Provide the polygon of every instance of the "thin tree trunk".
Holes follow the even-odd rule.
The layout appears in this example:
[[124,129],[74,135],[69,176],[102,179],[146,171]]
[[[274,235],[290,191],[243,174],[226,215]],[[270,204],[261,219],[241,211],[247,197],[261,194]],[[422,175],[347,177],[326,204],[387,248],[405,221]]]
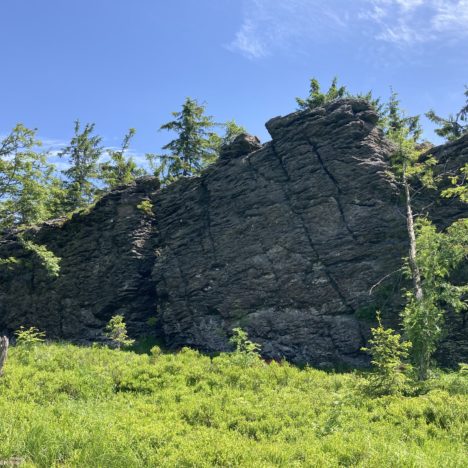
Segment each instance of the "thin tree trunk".
[[0,339],[0,376],[4,375],[3,374],[3,367],[6,361],[8,352],[9,345],[9,341],[7,337],[3,335]]
[[405,193],[407,228],[410,246],[409,251],[409,264],[412,278],[415,297],[418,302],[423,300],[423,291],[420,271],[417,262],[416,237],[414,228],[413,215],[411,203],[411,197],[409,184],[406,177],[406,168],[403,169],[403,181]]
[[[405,191],[406,214],[407,222],[407,229],[410,246],[408,260],[413,283],[414,297],[419,304],[423,301],[423,293],[421,275],[417,261],[416,236],[414,227],[410,188],[406,175],[406,168],[404,165],[403,172],[403,183]],[[420,355],[418,359],[418,378],[421,382],[427,379],[427,373],[429,362],[424,351],[420,350]]]

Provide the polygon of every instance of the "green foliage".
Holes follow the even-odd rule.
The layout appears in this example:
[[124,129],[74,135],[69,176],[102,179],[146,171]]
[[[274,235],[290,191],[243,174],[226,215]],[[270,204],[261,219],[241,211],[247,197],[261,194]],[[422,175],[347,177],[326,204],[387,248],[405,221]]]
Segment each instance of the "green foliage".
[[418,143],[422,131],[419,122],[419,116],[408,116],[401,110],[397,94],[392,91],[391,97],[388,103],[385,105],[380,124],[387,138],[393,143],[394,147],[390,162],[395,181],[402,187],[404,186],[404,180],[410,184],[417,182],[418,184],[422,183],[426,186],[435,188],[435,184],[432,169],[436,162],[433,157],[421,160],[422,152]]
[[416,142],[420,137],[422,133],[419,116],[406,116],[404,112],[401,108],[400,101],[396,92],[392,88],[389,100],[383,108],[383,117],[381,121],[381,125],[384,129],[384,133],[393,141],[397,142],[403,137],[410,142]]
[[252,354],[258,354],[260,349],[260,345],[249,340],[247,332],[240,328],[233,328],[233,335],[229,340],[235,347],[235,353]]
[[18,225],[33,224],[41,222],[55,214],[54,200],[57,193],[55,189],[58,183],[57,179],[53,176],[54,166],[47,162],[47,153],[35,151],[42,143],[36,139],[36,130],[29,129],[19,123],[0,143],[0,228],[10,227]]
[[[94,134],[95,125],[90,123],[82,126],[77,119],[74,128],[74,134],[70,143],[57,154],[66,160],[68,168],[62,172],[62,177],[57,177],[55,166],[47,161],[48,153],[36,151],[42,144],[36,138],[36,131],[18,124],[7,137],[0,141],[0,229],[18,226],[30,226],[58,216],[69,217],[78,212],[85,213],[105,190],[127,184],[147,173],[144,169],[139,167],[132,157],[127,156],[131,141],[135,134],[135,129],[131,128],[125,136],[119,150],[105,149],[101,146],[101,137]],[[238,134],[246,131],[232,120],[224,124],[215,124],[211,116],[205,115],[205,107],[187,97],[180,112],[173,112],[174,120],[160,127],[175,133],[177,137],[162,148],[168,152],[162,155],[147,154],[147,158],[154,174],[167,184],[183,176],[195,175],[217,159],[221,146],[232,141]],[[217,126],[225,128],[224,135],[220,136],[211,130]]]
[[233,120],[228,121],[222,125],[224,129],[224,135],[222,136],[222,140],[221,145],[223,146],[231,144],[235,139],[238,136],[242,134],[247,133],[247,131],[244,127],[239,125]]
[[458,170],[456,174],[452,175],[449,177],[451,184],[451,186],[442,190],[441,195],[446,198],[459,198],[463,203],[468,203],[468,162]]
[[391,328],[385,329],[381,322],[380,313],[377,313],[378,326],[371,329],[372,337],[369,341],[369,347],[361,349],[371,354],[374,371],[369,377],[365,388],[370,393],[374,395],[399,394],[407,390],[408,378],[406,373],[409,369],[404,363],[411,348],[411,342],[401,342],[401,336]]
[[157,316],[152,316],[148,318],[146,322],[149,327],[153,328],[157,325],[159,321]]
[[30,361],[33,349],[39,345],[43,344],[45,341],[45,332],[41,331],[35,327],[26,328],[22,326],[15,332],[16,340],[16,344],[18,359],[22,364],[28,364]]
[[260,345],[249,340],[247,332],[240,328],[233,328],[233,335],[229,340],[235,347],[235,352],[238,353],[253,355],[258,355],[261,348]]
[[109,160],[99,164],[99,177],[105,184],[107,188],[112,189],[132,182],[136,178],[144,175],[145,171],[137,166],[132,157],[128,158],[126,157],[126,153],[129,149],[130,143],[136,132],[134,128],[130,128],[128,132],[125,136],[120,149],[116,150],[108,149],[107,153]]
[[159,130],[167,130],[175,133],[176,137],[162,148],[169,152],[161,155],[148,154],[147,158],[154,173],[160,178],[163,183],[170,183],[179,178],[196,175],[208,164],[216,158],[216,153],[213,148],[213,134],[211,130],[215,125],[211,116],[205,115],[205,106],[201,105],[194,99],[186,98],[181,111],[171,113],[175,119],[161,126]]
[[47,271],[50,276],[54,277],[58,277],[60,273],[60,264],[61,258],[56,256],[52,251],[48,250],[46,246],[36,244],[32,241],[26,240],[20,237],[21,242],[26,250],[35,254],[39,259],[42,265]]
[[467,225],[466,220],[457,221],[444,232],[437,232],[436,228],[427,220],[421,219],[414,220],[412,201],[414,190],[411,185],[414,181],[427,187],[436,188],[436,181],[431,170],[435,162],[434,158],[426,158],[421,162],[421,151],[418,150],[417,141],[421,133],[418,117],[406,117],[401,110],[396,94],[392,92],[391,98],[387,107],[383,127],[388,137],[396,147],[391,162],[395,179],[404,188],[408,236],[410,247],[405,270],[407,276],[413,281],[413,288],[407,292],[407,304],[402,313],[402,323],[406,336],[412,343],[411,355],[420,381],[427,378],[432,357],[443,335],[446,311],[450,308],[455,311],[463,310],[466,305],[462,297],[468,290],[467,286],[454,285],[450,281],[450,274],[467,256]]
[[19,263],[19,261],[17,258],[13,257],[9,257],[5,258],[0,258],[0,266],[2,266],[10,269],[15,265]]
[[385,105],[379,97],[374,97],[374,96],[371,90],[366,93],[358,93],[353,96],[350,92],[348,95],[349,97],[353,97],[364,100],[369,103],[372,108],[373,108],[380,118],[383,118],[384,113]]
[[468,376],[457,372],[441,374],[424,395],[405,397],[396,395],[380,397],[364,395],[354,390],[363,379],[359,374],[328,373],[310,368],[299,369],[287,363],[275,363],[246,367],[238,364],[232,355],[226,353],[212,359],[187,348],[176,354],[141,355],[103,348],[78,347],[64,344],[33,346],[24,360],[19,358],[20,347],[11,348],[0,385],[0,460],[22,458],[25,466],[50,467],[203,467],[222,466],[257,467],[350,466],[371,467],[428,466],[461,467],[467,465],[466,424],[468,417]]
[[382,117],[384,113],[384,105],[381,103],[380,98],[375,98],[371,91],[364,93],[353,94],[347,90],[346,86],[338,86],[338,78],[334,77],[330,86],[326,92],[322,92],[320,82],[315,78],[310,79],[310,86],[309,95],[306,99],[300,98],[296,98],[296,101],[299,107],[299,110],[304,110],[317,108],[334,101],[345,98],[352,98],[361,99],[367,101],[372,108],[376,111],[378,115]]
[[[444,231],[439,232],[431,222],[421,217],[416,223],[416,234],[418,255],[417,259],[422,281],[424,295],[422,300],[416,300],[412,292],[408,292],[408,302],[402,314],[403,324],[407,337],[413,344],[412,356],[420,379],[427,379],[431,358],[444,334],[445,315],[448,308],[456,312],[467,310],[468,304],[465,299],[468,289],[468,285],[454,285],[450,280],[450,274],[468,258],[468,219],[462,219],[455,222]],[[406,265],[406,274],[410,276],[410,269]]]
[[150,355],[152,356],[153,360],[158,358],[162,353],[162,351],[160,347],[156,345],[150,349]]
[[410,182],[415,180],[424,181],[427,186],[433,186],[432,175],[432,168],[436,161],[432,158],[426,158],[422,163],[421,158],[422,151],[419,148],[418,141],[422,133],[419,116],[407,116],[400,106],[400,101],[396,92],[392,90],[389,100],[383,107],[382,116],[380,121],[380,125],[385,135],[394,145],[394,150],[390,159],[393,175],[398,183],[403,186],[403,178]]
[[235,351],[234,355],[238,362],[244,365],[248,365],[257,364],[260,362],[260,355],[259,353],[261,348],[260,345],[249,340],[247,332],[240,328],[233,328],[233,334],[229,341],[235,346]]
[[138,209],[144,213],[146,215],[151,217],[154,216],[153,209],[153,204],[150,200],[146,199],[144,200],[143,200],[137,205],[137,209]]
[[127,330],[123,315],[114,315],[110,320],[106,327],[106,335],[112,342],[115,347],[119,349],[123,347],[127,347],[132,345],[136,341],[129,338],[127,334]]
[[435,130],[435,133],[449,141],[453,141],[468,133],[468,87],[467,86],[464,93],[466,101],[464,105],[461,109],[455,116],[451,115],[447,118],[443,118],[439,116],[432,110],[426,113],[426,117],[435,124],[439,126],[439,128]]
[[210,144],[217,158],[220,152],[223,147],[232,143],[236,137],[242,134],[247,132],[245,128],[237,124],[233,119],[223,124],[219,125],[224,128],[224,134],[221,136],[215,133],[212,134],[210,138]]
[[22,326],[15,333],[17,346],[30,347],[45,341],[45,332],[41,331],[35,327],[26,328]]
[[309,96],[305,99],[295,98],[300,110],[311,109],[322,106],[333,101],[347,96],[347,90],[345,86],[338,87],[337,83],[338,81],[337,77],[334,77],[329,88],[325,93],[321,91],[321,85],[315,77],[310,80],[310,85]]
[[67,178],[64,184],[66,192],[63,203],[65,212],[73,211],[84,207],[93,202],[96,191],[95,180],[99,177],[98,162],[104,150],[101,146],[101,136],[93,135],[95,124],[86,123],[82,131],[80,121],[75,120],[74,135],[71,140],[69,145],[60,152],[59,156],[67,159],[69,166],[63,173]]

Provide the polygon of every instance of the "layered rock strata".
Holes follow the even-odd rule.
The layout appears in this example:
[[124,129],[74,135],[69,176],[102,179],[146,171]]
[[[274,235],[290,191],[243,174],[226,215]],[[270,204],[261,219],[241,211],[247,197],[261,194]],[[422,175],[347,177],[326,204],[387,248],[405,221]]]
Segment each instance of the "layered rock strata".
[[[266,124],[272,140],[262,146],[254,137],[243,135],[222,151],[219,161],[198,177],[181,180],[161,190],[155,180],[145,178],[104,196],[87,214],[74,215],[71,220],[50,223],[27,234],[63,259],[60,277],[52,279],[32,254],[24,251],[13,232],[0,240],[0,257],[16,256],[23,262],[0,271],[0,330],[31,324],[46,330],[52,337],[89,341],[101,338],[104,324],[116,313],[124,313],[132,335],[157,334],[169,347],[192,346],[211,353],[229,349],[228,339],[234,327],[246,328],[252,340],[259,342],[266,357],[324,366],[339,363],[362,366],[367,359],[360,350],[367,338],[376,307],[381,308],[390,323],[402,301],[399,292],[402,279],[398,271],[407,248],[404,216],[399,191],[389,173],[388,162],[392,149],[376,125],[377,117],[365,101],[348,99],[332,103],[326,107],[272,119]],[[445,164],[461,164],[468,156],[468,138],[430,151]],[[433,200],[429,211],[440,226],[467,214],[466,208],[454,202],[446,203]],[[468,341],[466,323],[460,316],[452,324],[452,336],[462,344],[455,347],[461,351]],[[138,207],[142,200],[150,201],[151,213]]]

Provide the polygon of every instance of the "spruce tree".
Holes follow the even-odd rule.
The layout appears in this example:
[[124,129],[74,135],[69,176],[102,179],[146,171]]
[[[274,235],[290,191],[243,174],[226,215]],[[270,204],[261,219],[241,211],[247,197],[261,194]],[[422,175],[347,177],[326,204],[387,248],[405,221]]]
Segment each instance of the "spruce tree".
[[464,95],[465,95],[465,103],[458,113],[451,115],[447,118],[443,118],[437,115],[432,109],[426,113],[426,117],[440,127],[435,130],[436,134],[450,141],[453,141],[468,133],[468,87],[466,87]]
[[0,227],[10,227],[16,225],[28,225],[41,222],[55,214],[54,198],[60,191],[56,192],[58,182],[54,175],[54,166],[47,161],[47,153],[39,150],[41,143],[36,137],[36,130],[26,128],[23,124],[18,124],[0,143]]
[[[453,141],[463,136],[468,134],[468,87],[466,87],[465,94],[465,104],[455,116],[451,115],[447,118],[443,118],[435,114],[434,110],[430,110],[426,115],[430,120],[440,127],[434,131],[436,134],[444,138],[448,141]],[[468,203],[468,162],[449,175],[452,185],[446,188],[442,192],[442,196],[448,198],[457,197],[463,202]]]
[[372,92],[353,94],[344,86],[338,86],[338,78],[334,77],[331,84],[326,92],[322,92],[321,86],[319,82],[315,77],[310,80],[310,86],[308,98],[296,98],[296,102],[299,110],[305,110],[312,109],[323,106],[334,101],[346,98],[352,98],[366,100],[374,110],[378,113],[379,117],[383,117],[383,104],[381,103],[379,98],[374,98]]
[[216,125],[213,121],[212,117],[205,114],[205,106],[201,105],[194,99],[186,98],[181,111],[172,113],[174,119],[161,126],[160,130],[174,131],[177,136],[162,148],[168,153],[160,155],[146,155],[156,174],[166,183],[171,182],[181,177],[186,177],[196,175],[208,164],[216,158],[216,153],[212,145],[213,132],[210,130]]
[[100,164],[99,167],[99,178],[103,181],[107,188],[113,189],[113,188],[130,183],[136,178],[145,174],[144,170],[138,167],[132,157],[126,158],[126,152],[128,151],[131,139],[135,136],[135,129],[130,128],[124,138],[120,150],[107,150],[109,160]]
[[71,140],[69,145],[62,150],[59,154],[60,157],[66,158],[70,166],[67,170],[62,171],[66,178],[64,185],[66,192],[64,202],[64,207],[65,211],[72,211],[86,206],[93,202],[97,187],[96,188],[95,182],[98,177],[98,162],[103,152],[103,148],[101,145],[101,137],[97,135],[93,135],[95,124],[86,123],[82,131],[80,121],[75,120],[74,135]]
[[306,99],[300,98],[295,98],[300,110],[311,109],[322,106],[333,101],[344,97],[348,95],[346,87],[342,86],[338,87],[338,81],[337,77],[334,77],[329,88],[325,93],[321,91],[321,86],[319,82],[315,77],[310,80],[310,86],[309,95]]

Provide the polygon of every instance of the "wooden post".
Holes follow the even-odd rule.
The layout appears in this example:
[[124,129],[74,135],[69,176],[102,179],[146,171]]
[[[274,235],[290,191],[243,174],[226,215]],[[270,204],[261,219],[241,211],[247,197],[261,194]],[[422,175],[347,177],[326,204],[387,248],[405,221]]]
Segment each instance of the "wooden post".
[[6,361],[8,352],[9,345],[9,341],[7,337],[3,335],[0,339],[0,376],[4,375],[3,374],[3,367]]

